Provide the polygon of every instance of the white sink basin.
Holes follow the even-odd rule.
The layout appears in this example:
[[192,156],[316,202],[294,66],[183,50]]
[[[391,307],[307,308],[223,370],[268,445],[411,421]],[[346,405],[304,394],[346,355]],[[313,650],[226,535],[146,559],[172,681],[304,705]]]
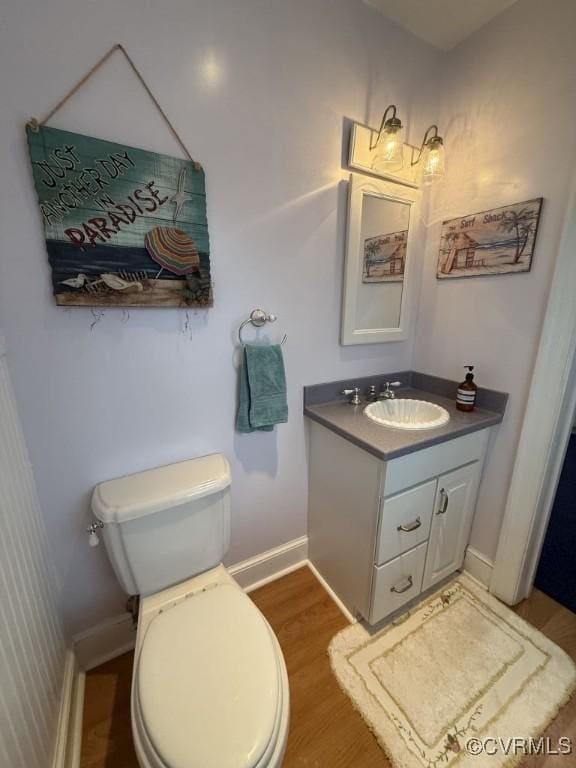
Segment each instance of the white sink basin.
[[364,413],[373,421],[383,426],[405,430],[425,430],[439,427],[447,423],[451,419],[448,411],[442,407],[422,400],[397,398],[377,401],[370,404],[364,409]]

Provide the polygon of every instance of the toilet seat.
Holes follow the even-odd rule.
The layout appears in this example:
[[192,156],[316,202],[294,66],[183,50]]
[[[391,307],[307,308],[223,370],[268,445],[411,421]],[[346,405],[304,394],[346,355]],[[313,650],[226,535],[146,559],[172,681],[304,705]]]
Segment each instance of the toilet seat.
[[287,689],[284,664],[277,641],[263,616],[243,592],[231,584],[217,584],[192,594],[160,612],[150,621],[142,642],[136,666],[133,692],[134,724],[149,765],[160,768],[266,768],[277,765],[279,741],[282,752],[287,726]]

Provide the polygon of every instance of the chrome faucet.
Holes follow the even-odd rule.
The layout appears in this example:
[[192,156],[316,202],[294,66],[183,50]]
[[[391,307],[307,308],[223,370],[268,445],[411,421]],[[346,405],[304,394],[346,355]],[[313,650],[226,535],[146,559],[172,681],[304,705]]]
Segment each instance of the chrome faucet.
[[360,405],[362,401],[360,395],[360,387],[355,386],[349,389],[344,389],[341,394],[349,397],[348,403],[352,405]]
[[387,381],[385,384],[385,389],[381,390],[379,395],[379,399],[395,399],[396,395],[394,391],[390,387],[397,387],[401,386],[401,381],[395,381],[391,382]]

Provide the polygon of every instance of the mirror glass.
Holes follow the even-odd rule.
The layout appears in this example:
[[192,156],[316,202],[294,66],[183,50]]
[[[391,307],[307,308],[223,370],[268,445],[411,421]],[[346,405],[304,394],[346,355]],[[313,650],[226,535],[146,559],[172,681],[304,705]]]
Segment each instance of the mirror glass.
[[359,329],[382,328],[399,328],[402,302],[410,212],[410,202],[403,202],[364,192],[362,196],[358,268],[355,327]]

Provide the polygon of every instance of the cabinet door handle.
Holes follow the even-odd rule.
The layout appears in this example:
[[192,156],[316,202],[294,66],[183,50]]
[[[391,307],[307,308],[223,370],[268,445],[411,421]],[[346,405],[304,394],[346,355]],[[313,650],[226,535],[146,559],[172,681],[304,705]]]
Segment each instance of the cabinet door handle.
[[400,525],[397,527],[397,531],[404,532],[411,532],[417,529],[422,525],[420,517],[417,517],[413,522],[406,524]]
[[408,576],[405,582],[402,586],[395,585],[391,587],[390,591],[400,594],[410,589],[413,585],[413,580],[412,576]]
[[441,504],[436,514],[445,514],[448,508],[449,498],[448,494],[443,487],[440,491]]

